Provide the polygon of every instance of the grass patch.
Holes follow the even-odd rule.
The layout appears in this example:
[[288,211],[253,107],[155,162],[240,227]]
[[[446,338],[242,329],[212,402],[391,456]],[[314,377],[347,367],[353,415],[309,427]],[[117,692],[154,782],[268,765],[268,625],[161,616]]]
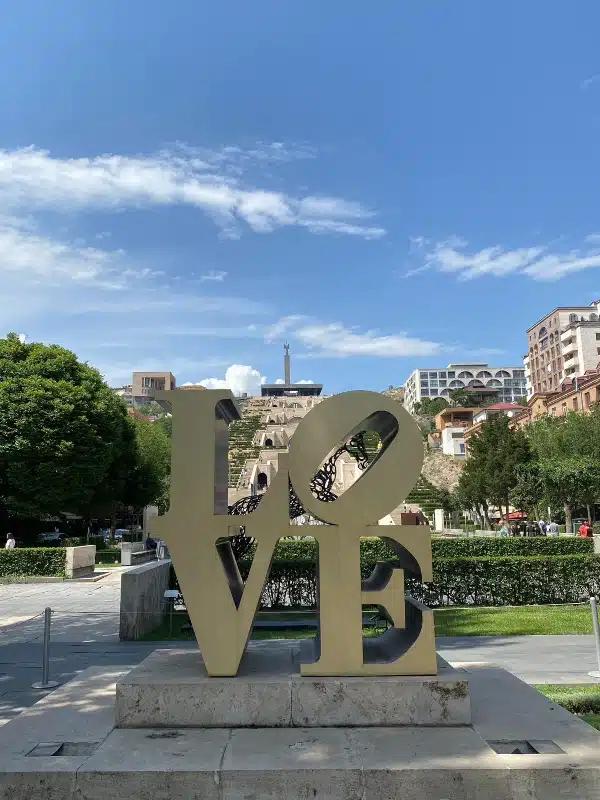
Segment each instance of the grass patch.
[[436,636],[518,635],[531,634],[535,635],[548,634],[552,635],[565,634],[589,634],[593,632],[590,608],[586,603],[579,605],[555,605],[529,606],[448,608],[435,611]]
[[[592,634],[591,612],[587,604],[582,605],[493,607],[448,608],[435,611],[436,636],[472,636],[487,635],[498,636],[531,634],[531,635]],[[161,627],[145,636],[144,640],[193,640],[193,633],[182,631],[181,627],[187,623],[187,615],[183,612],[175,612],[173,619],[173,632],[170,636],[168,617]],[[251,639],[300,639],[315,636],[314,628],[285,629],[274,630],[258,629],[253,631]],[[294,621],[315,619],[315,612],[262,612],[259,616],[260,620]],[[364,628],[364,636],[374,636],[381,632],[374,628]],[[101,565],[104,569],[113,566],[108,565]]]
[[596,714],[591,715],[581,715],[581,719],[591,726],[597,730],[600,730],[600,715]]
[[539,684],[534,687],[542,694],[571,712],[578,715],[587,715],[597,717],[600,721],[600,685],[596,684]]

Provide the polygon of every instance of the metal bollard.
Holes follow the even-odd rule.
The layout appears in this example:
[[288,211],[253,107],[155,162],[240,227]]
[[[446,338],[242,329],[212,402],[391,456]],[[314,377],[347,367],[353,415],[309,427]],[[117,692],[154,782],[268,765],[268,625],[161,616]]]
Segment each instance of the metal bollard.
[[44,612],[44,636],[43,643],[42,666],[42,681],[33,683],[32,686],[33,689],[42,689],[55,688],[60,684],[57,681],[49,680],[50,641],[51,623],[51,617],[52,613],[51,608],[47,607]]
[[600,679],[600,625],[598,620],[597,603],[595,596],[590,596],[590,602],[596,650],[598,666],[598,670],[587,672],[588,676]]

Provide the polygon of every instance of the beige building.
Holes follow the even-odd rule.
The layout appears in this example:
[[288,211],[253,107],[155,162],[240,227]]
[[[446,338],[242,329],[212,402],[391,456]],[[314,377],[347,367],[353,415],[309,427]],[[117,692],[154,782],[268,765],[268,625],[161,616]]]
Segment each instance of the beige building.
[[133,372],[132,383],[112,390],[129,405],[145,403],[152,399],[155,391],[160,390],[174,390],[176,387],[176,380],[172,373],[168,372]]
[[581,376],[590,370],[595,370],[600,360],[600,299],[588,306],[568,307],[558,307],[537,322],[527,330],[528,344],[528,351],[524,357],[524,361],[529,397],[541,393],[559,391],[563,379]]
[[588,411],[592,405],[600,402],[600,371],[588,371],[588,373],[576,379],[567,379],[557,392],[533,395],[528,402],[528,406],[519,414],[514,417],[513,424],[521,428],[547,414],[553,416],[563,416],[570,411]]

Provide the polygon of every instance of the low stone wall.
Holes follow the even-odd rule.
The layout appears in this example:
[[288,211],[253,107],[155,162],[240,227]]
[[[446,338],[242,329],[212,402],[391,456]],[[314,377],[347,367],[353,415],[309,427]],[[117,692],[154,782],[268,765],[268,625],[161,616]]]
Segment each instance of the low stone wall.
[[142,565],[123,573],[121,579],[120,622],[119,636],[121,640],[136,640],[159,626],[166,610],[166,604],[164,598],[164,593],[169,587],[169,581],[171,564],[171,560],[162,560]]
[[66,547],[65,578],[79,578],[94,574],[95,565],[96,545],[82,545],[84,546],[70,547]]

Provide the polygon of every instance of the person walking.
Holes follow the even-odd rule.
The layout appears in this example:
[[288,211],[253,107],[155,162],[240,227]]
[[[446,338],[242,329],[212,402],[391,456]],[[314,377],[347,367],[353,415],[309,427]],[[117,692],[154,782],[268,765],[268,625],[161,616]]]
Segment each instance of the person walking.
[[539,535],[545,536],[547,532],[547,527],[545,521],[542,519],[537,522],[539,529],[540,533]]
[[584,537],[588,537],[592,535],[592,528],[589,522],[584,520],[581,524],[578,529],[578,535]]
[[501,520],[501,525],[499,533],[500,537],[505,537],[509,536],[509,527],[506,521],[505,520]]
[[8,550],[15,549],[16,543],[13,534],[9,532],[7,535],[7,540],[5,544],[5,549]]
[[548,525],[547,531],[548,535],[553,536],[558,536],[559,534],[559,528],[558,524],[554,521],[551,521]]

